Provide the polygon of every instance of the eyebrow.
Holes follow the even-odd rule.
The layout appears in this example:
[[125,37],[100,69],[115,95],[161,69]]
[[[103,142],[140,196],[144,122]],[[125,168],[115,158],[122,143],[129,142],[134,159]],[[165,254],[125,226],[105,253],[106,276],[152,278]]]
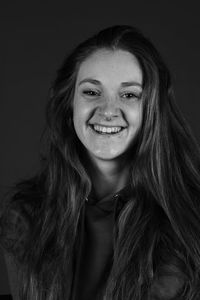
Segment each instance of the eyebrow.
[[[101,82],[98,80],[90,78],[86,78],[84,79],[79,82],[79,86],[84,83],[87,82],[97,85],[101,85]],[[129,81],[127,82],[121,82],[121,86],[123,87],[134,86],[138,86],[142,88],[142,84],[138,83],[140,82],[133,81]]]

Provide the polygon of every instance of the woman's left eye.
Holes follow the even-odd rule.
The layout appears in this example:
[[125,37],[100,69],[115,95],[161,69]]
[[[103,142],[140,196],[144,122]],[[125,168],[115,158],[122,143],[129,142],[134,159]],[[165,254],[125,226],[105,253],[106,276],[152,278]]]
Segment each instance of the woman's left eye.
[[141,97],[139,95],[129,92],[122,94],[123,99],[124,98],[129,98],[127,99],[133,98],[137,98],[138,99]]

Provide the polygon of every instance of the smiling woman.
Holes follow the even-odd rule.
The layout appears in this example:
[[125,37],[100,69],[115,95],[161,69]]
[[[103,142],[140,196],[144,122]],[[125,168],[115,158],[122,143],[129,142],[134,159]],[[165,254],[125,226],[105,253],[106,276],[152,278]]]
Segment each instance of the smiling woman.
[[[113,180],[112,187],[116,190],[120,189],[127,181],[124,175],[127,174],[127,165],[131,159],[125,156],[128,154],[128,149],[134,141],[134,138],[138,131],[141,125],[142,115],[142,101],[141,97],[142,89],[142,71],[138,61],[133,55],[126,51],[101,49],[95,52],[81,64],[77,77],[74,96],[73,109],[73,118],[75,131],[79,139],[85,147],[91,160],[91,164],[94,164],[105,177],[110,177],[109,188],[111,188],[111,183],[114,174],[116,180]],[[121,160],[123,160],[123,168],[117,169]],[[96,180],[98,185],[101,182],[97,175]],[[106,189],[108,185],[105,181],[104,188]],[[86,76],[90,77],[89,81]]]
[[51,88],[46,113],[47,127],[46,134],[47,146],[43,156],[40,172],[33,178],[21,182],[13,189],[13,196],[6,201],[1,213],[1,244],[17,268],[19,299],[28,300],[150,300],[168,300],[172,299],[193,300],[200,300],[200,152],[199,147],[183,117],[176,106],[169,72],[160,55],[149,40],[133,27],[124,25],[117,25],[101,31],[79,45],[67,57],[63,63]]
[[[130,158],[128,149],[131,148],[135,137],[141,125],[142,117],[142,70],[137,59],[129,51],[106,49],[95,50],[80,66],[76,82],[73,105],[73,118],[75,131],[79,139],[87,150],[87,155],[90,159],[89,166],[94,165],[98,171],[93,182],[96,192],[96,197],[102,198],[106,194],[120,190],[126,184],[128,174]],[[96,187],[101,185],[101,189]],[[105,178],[101,180],[102,175]]]

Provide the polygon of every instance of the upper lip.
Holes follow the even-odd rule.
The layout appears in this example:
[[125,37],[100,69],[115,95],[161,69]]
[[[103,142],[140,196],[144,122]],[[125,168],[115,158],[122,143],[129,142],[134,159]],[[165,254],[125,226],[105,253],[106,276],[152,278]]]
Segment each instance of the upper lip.
[[89,123],[89,125],[97,125],[105,127],[124,127],[122,128],[128,127],[126,125],[122,125],[108,124],[110,125],[106,124],[94,123]]

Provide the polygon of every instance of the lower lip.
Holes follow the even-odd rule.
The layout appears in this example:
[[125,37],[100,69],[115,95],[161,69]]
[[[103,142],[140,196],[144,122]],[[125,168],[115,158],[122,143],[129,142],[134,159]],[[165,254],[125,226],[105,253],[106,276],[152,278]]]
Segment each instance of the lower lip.
[[111,134],[113,133],[101,133],[94,130],[92,126],[89,125],[89,127],[93,133],[94,133],[100,137],[118,137],[122,134],[123,134],[126,128],[123,129],[117,133]]

